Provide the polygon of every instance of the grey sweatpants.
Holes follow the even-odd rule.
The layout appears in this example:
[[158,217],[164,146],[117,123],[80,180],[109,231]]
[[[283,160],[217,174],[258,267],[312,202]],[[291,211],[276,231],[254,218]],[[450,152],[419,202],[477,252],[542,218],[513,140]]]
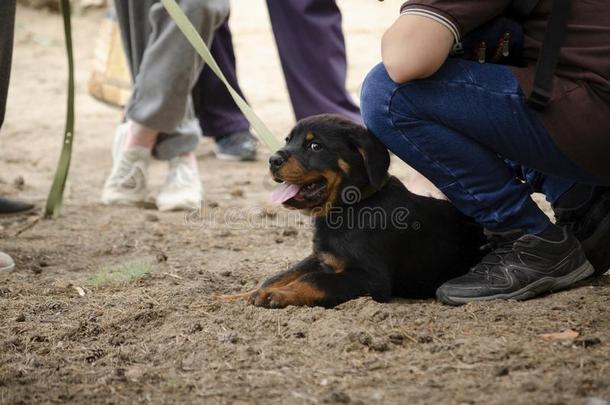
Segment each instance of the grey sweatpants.
[[13,44],[14,28],[16,5],[16,0],[0,0],[0,129],[4,121],[11,68]]
[[[116,11],[127,57],[134,82],[133,93],[126,109],[126,117],[138,123],[161,132],[153,153],[159,159],[166,160],[194,150],[199,142],[201,130],[193,109],[191,93],[203,68],[203,61],[183,36],[162,5],[158,0],[115,0]],[[206,44],[210,45],[214,33],[225,21],[229,13],[229,0],[177,0],[179,5],[201,35]]]

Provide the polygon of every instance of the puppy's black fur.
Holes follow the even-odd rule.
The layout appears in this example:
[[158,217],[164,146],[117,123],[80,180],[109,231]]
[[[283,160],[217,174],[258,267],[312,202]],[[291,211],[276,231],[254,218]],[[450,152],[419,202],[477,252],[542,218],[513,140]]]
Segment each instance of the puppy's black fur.
[[412,194],[398,179],[387,174],[390,159],[387,149],[363,127],[337,116],[323,115],[301,120],[288,136],[286,145],[270,159],[271,173],[276,181],[296,184],[301,187],[299,193],[283,203],[286,207],[303,210],[314,217],[314,246],[312,254],[289,270],[277,274],[265,281],[258,290],[242,295],[255,305],[276,308],[292,305],[303,305],[331,307],[356,297],[369,295],[381,302],[395,296],[418,298],[432,297],[443,282],[463,274],[482,257],[480,247],[486,242],[481,228],[456,210],[449,202]]

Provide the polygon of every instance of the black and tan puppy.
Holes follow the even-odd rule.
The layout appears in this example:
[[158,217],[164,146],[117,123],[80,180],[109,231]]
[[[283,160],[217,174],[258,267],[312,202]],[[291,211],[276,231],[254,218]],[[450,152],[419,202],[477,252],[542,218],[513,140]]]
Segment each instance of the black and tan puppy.
[[431,297],[443,282],[463,274],[482,257],[480,247],[485,241],[482,229],[462,215],[448,202],[411,194],[397,178],[388,175],[389,154],[385,147],[363,127],[337,116],[323,115],[301,120],[286,138],[286,145],[269,159],[273,179],[282,183],[274,193],[274,199],[286,207],[301,210],[314,217],[314,244],[312,254],[293,267],[266,280],[259,289],[241,296],[255,305],[273,308],[300,305],[331,307],[359,296],[370,296],[379,301],[385,301],[394,296],[418,298]]

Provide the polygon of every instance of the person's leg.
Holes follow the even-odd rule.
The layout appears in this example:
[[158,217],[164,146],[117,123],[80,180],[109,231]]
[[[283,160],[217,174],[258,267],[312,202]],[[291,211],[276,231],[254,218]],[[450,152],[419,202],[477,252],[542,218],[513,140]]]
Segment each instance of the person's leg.
[[[248,131],[251,127],[231,97],[227,89],[207,65],[202,72],[196,87],[196,111],[205,136],[217,137],[238,132]],[[227,19],[215,33],[210,51],[232,87],[243,97],[243,93],[239,85],[236,72],[236,62],[232,40],[232,36]]]
[[[163,134],[171,134],[183,125],[186,117],[194,119],[190,94],[203,68],[203,62],[159,2],[155,2],[150,8],[149,20],[151,25],[151,32],[134,83],[133,94],[126,110],[127,118],[145,127],[152,128]],[[224,22],[228,15],[229,5],[227,0],[180,0],[180,5],[206,43],[210,44],[215,30]],[[134,5],[141,0],[129,0],[133,2],[132,7],[141,7]],[[181,149],[181,153],[187,152]]]
[[[14,29],[16,6],[16,0],[3,0],[0,4],[0,131],[4,121],[12,61]],[[26,212],[32,209],[32,205],[4,198],[0,198],[0,215]],[[13,259],[7,254],[0,251],[0,271],[5,271],[12,270],[15,266]]]
[[[235,103],[222,81],[206,66],[203,70],[194,91],[195,108],[204,136],[214,137],[216,142],[214,148],[217,158],[225,160],[255,160],[257,149],[255,140],[250,131],[250,124]],[[231,33],[227,19],[224,23],[215,33],[210,51],[230,84],[244,98],[237,79],[236,68],[236,62],[234,53]]]
[[[449,298],[444,289],[439,289],[439,298],[451,303],[459,303],[477,299],[506,298],[527,298],[548,290],[562,288],[593,271],[574,237],[553,225],[531,198],[532,187],[518,180],[505,158],[545,173],[572,180],[593,183],[597,180],[570,161],[559,151],[535,114],[526,105],[516,80],[508,68],[497,65],[484,65],[450,58],[439,71],[429,78],[400,85],[393,83],[382,65],[375,68],[365,80],[362,95],[363,118],[369,129],[397,155],[433,182],[462,212],[472,217],[494,235],[494,243],[501,248],[494,251],[464,279],[448,283],[453,289]],[[540,261],[530,260],[514,266],[514,273],[506,268],[515,257],[540,257]],[[486,278],[491,272],[507,287],[503,290]]]
[[518,162],[523,166],[573,181],[593,183],[597,180],[568,159],[559,151],[535,114],[524,104],[518,83],[508,68],[498,65],[482,65],[456,59],[451,59],[431,78],[398,85],[392,82],[382,65],[377,66],[366,79],[362,95],[362,107],[365,123],[392,151],[432,181],[462,211],[491,231],[501,231],[519,228],[534,234],[541,231],[549,222],[531,198],[531,187],[518,180],[505,159]]
[[[117,131],[117,138],[125,140],[117,150],[125,149],[120,158],[115,160],[112,172],[105,185],[102,200],[106,203],[126,203],[139,202],[146,197],[146,168],[152,151],[156,158],[175,161],[170,164],[170,173],[166,185],[159,196],[158,202],[174,200],[163,195],[171,192],[176,195],[178,183],[183,183],[181,190],[190,189],[189,193],[181,193],[182,197],[190,195],[189,205],[196,205],[195,200],[201,201],[201,186],[195,161],[191,155],[197,144],[201,133],[193,108],[191,93],[203,67],[203,62],[159,2],[151,0],[117,0],[115,4],[128,58],[134,78],[133,93],[126,109],[127,124]],[[227,18],[229,10],[228,0],[179,0],[180,6],[206,42],[210,44],[214,32]],[[159,209],[173,209],[165,204]],[[187,183],[176,181],[188,179]]]
[[341,26],[342,17],[339,9],[334,0],[267,0],[270,17],[289,93],[297,120],[313,115],[324,113],[336,113],[361,123],[360,111],[345,88],[347,70],[344,38]]
[[545,195],[547,201],[552,205],[556,203],[562,195],[563,195],[577,183],[575,181],[555,176],[545,174],[541,172],[506,159],[506,164],[511,168],[515,176],[530,186],[533,192],[541,193]]
[[0,129],[4,121],[6,106],[6,102],[8,91],[12,61],[13,41],[16,6],[16,0],[3,0],[0,4]]

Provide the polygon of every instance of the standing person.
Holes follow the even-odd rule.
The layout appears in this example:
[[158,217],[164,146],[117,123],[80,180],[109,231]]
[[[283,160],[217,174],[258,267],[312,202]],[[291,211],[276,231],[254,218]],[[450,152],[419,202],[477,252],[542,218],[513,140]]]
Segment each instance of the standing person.
[[[5,116],[12,61],[13,42],[16,7],[16,0],[3,0],[0,4],[0,129],[1,131]],[[5,198],[0,198],[0,215],[21,213],[29,211],[33,208],[32,204],[12,200]],[[7,254],[0,251],[0,271],[4,271],[13,269],[15,264],[12,258]]]
[[[267,0],[272,27],[296,120],[322,113],[336,113],[361,123],[360,111],[345,88],[347,68],[344,36],[341,27],[343,19],[335,0]],[[204,134],[216,137],[216,155],[222,159],[248,160],[252,158],[252,137],[249,131],[249,125],[220,82],[209,69],[205,68],[200,79],[198,89],[199,101],[196,106]],[[212,53],[232,84],[238,85],[235,70],[235,60],[229,28],[226,22],[213,40]]]
[[[610,166],[607,154],[610,149],[610,16],[602,11],[608,5],[606,0],[573,1],[554,79],[554,92],[548,108],[540,113],[529,106],[524,96],[531,91],[536,63],[552,5],[559,2],[542,0],[524,22],[526,68],[517,68],[447,57],[451,49],[465,35],[501,14],[510,4],[509,0],[415,0],[404,3],[399,17],[382,39],[382,63],[372,70],[365,81],[361,100],[364,120],[368,128],[398,156],[432,181],[457,207],[488,230],[492,251],[467,274],[442,285],[436,293],[439,299],[449,304],[495,299],[525,299],[564,288],[594,273],[603,274],[610,266],[610,187]],[[557,224],[553,224],[530,197],[533,191],[542,191],[553,206]]]
[[[114,0],[127,58],[134,81],[133,92],[125,111],[126,122],[118,127],[113,150],[113,166],[102,193],[102,201],[107,204],[138,203],[146,198],[147,169],[151,157],[169,161],[169,171],[165,185],[156,199],[157,208],[162,211],[200,207],[202,199],[202,187],[194,152],[202,132],[194,114],[191,93],[203,67],[203,62],[182,34],[162,5],[158,0]],[[177,0],[180,6],[207,44],[211,43],[215,31],[229,16],[229,0]]]

